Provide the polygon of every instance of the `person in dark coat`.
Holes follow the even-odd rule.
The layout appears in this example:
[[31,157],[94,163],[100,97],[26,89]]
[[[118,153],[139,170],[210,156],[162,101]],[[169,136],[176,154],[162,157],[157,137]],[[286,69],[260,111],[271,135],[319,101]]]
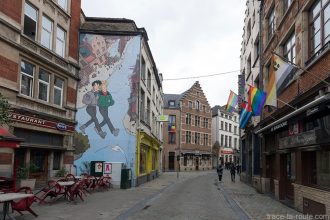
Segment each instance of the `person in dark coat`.
[[230,167],[231,178],[232,182],[235,182],[235,176],[236,168],[234,164],[232,163]]
[[223,170],[223,166],[220,164],[217,168],[217,172],[219,180],[220,181],[222,181]]

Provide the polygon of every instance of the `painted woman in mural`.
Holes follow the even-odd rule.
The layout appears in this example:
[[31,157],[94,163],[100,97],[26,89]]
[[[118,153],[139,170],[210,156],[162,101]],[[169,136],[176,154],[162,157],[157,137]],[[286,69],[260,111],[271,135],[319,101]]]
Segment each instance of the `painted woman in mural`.
[[97,81],[92,82],[92,90],[86,93],[83,97],[83,98],[82,102],[87,105],[86,110],[86,112],[90,115],[91,119],[81,126],[80,127],[81,132],[85,135],[85,130],[90,124],[94,123],[95,127],[94,128],[96,132],[100,137],[104,139],[106,135],[106,132],[102,131],[101,127],[98,120],[96,116],[97,110],[96,108],[98,104],[99,96],[99,88],[102,83],[100,80],[95,80]]
[[101,84],[101,90],[99,91],[98,98],[98,103],[99,111],[103,118],[103,120],[100,124],[101,127],[103,127],[106,123],[109,128],[109,129],[114,136],[118,136],[119,130],[118,128],[115,129],[109,117],[108,112],[108,108],[113,105],[114,105],[114,101],[109,91],[107,91],[107,81],[103,80]]

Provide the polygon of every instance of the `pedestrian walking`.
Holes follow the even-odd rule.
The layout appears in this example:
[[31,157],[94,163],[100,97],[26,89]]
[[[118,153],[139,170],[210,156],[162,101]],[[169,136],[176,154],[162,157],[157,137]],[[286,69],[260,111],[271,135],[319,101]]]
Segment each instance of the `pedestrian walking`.
[[220,181],[222,181],[223,169],[223,167],[221,163],[217,168],[217,172],[219,180]]
[[234,164],[231,164],[230,170],[231,176],[232,183],[233,182],[235,182],[235,176],[236,168]]

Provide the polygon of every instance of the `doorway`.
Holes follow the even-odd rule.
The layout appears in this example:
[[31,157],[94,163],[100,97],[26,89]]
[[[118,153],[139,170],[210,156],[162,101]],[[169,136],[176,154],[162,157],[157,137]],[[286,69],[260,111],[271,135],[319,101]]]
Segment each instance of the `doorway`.
[[199,170],[199,157],[196,157],[195,160],[196,165],[195,163],[196,166],[196,168],[195,166],[196,170]]
[[168,167],[169,171],[174,171],[175,165],[175,152],[169,152],[169,162]]
[[285,163],[286,161],[285,168],[285,197],[290,200],[293,200],[294,195],[294,191],[292,183],[294,182],[295,176],[295,153],[293,152],[291,153],[289,153],[285,154]]

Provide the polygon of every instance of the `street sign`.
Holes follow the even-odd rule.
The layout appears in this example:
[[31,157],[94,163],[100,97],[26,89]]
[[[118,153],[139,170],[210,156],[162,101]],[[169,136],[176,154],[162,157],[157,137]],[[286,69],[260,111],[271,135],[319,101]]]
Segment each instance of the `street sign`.
[[168,115],[161,115],[157,116],[157,121],[160,122],[168,122]]

